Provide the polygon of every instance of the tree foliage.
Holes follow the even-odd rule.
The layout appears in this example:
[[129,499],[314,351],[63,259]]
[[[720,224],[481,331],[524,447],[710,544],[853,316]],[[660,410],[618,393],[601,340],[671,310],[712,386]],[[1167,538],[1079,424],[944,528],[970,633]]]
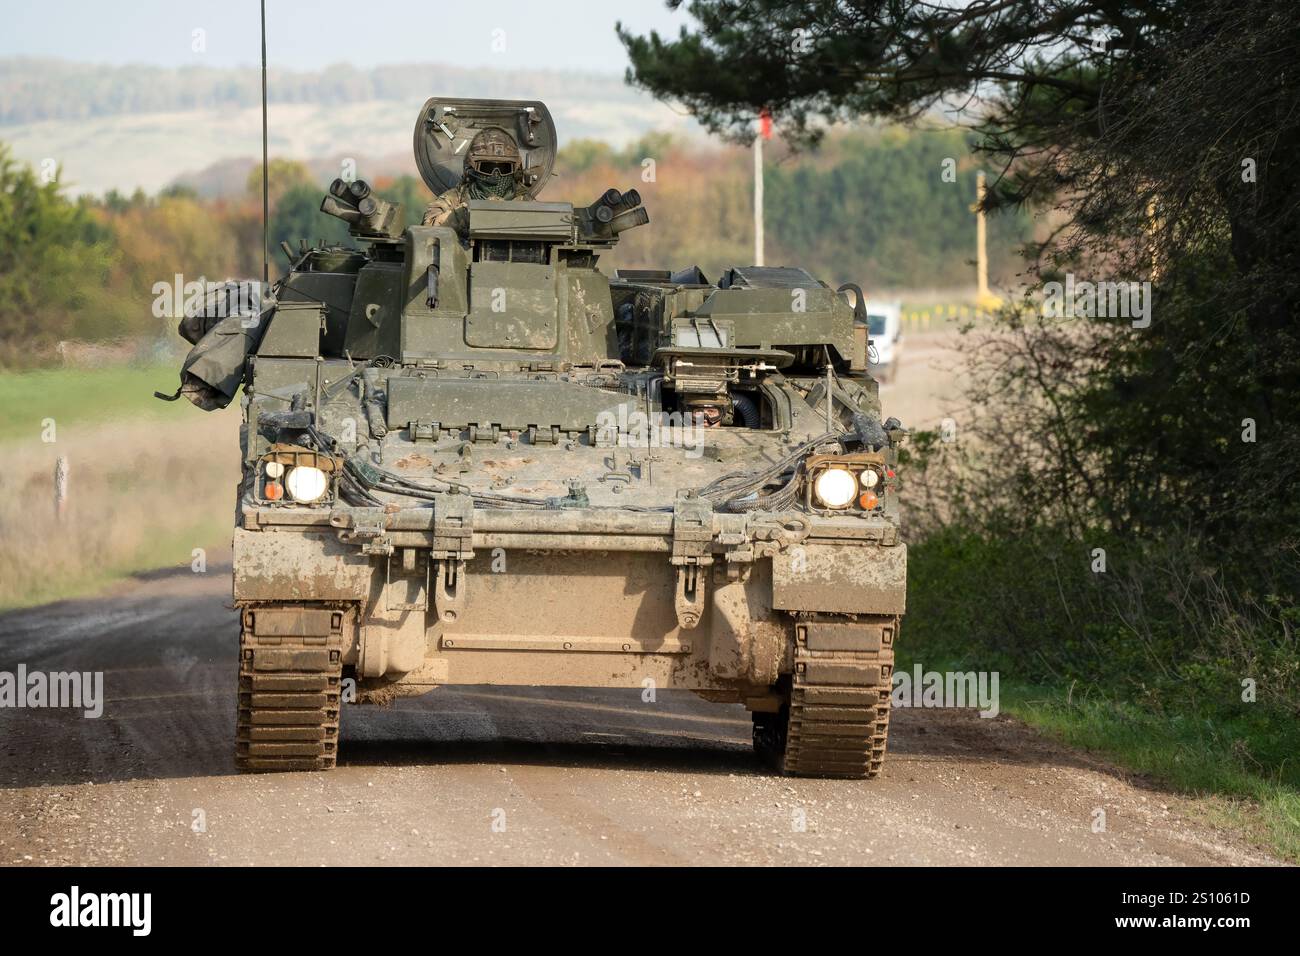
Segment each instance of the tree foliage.
[[[830,135],[816,154],[795,153],[773,142],[765,168],[766,261],[804,267],[831,284],[854,280],[871,291],[968,288],[974,282],[975,230],[972,212],[978,163],[967,159],[968,139],[960,130],[949,128],[920,132],[893,127],[844,130]],[[544,198],[563,198],[585,206],[609,185],[638,189],[651,216],[651,226],[626,233],[609,261],[614,267],[679,269],[695,263],[714,278],[726,267],[748,263],[753,259],[752,156],[749,149],[728,146],[706,149],[661,137],[648,137],[621,150],[584,140],[569,143],[558,153],[555,183],[548,187]],[[1020,247],[1031,235],[1026,216],[1012,213],[989,224],[990,273],[996,284],[1010,284],[1024,265]],[[948,159],[954,164],[951,182],[942,174]]]
[[797,141],[816,140],[828,122],[862,116],[914,118],[941,110],[958,111],[976,134],[975,149],[1001,171],[985,202],[990,211],[1017,206],[1057,210],[1062,226],[1036,249],[1033,269],[1041,283],[1062,279],[1151,282],[1154,296],[1150,327],[1134,328],[1128,315],[1043,316],[1035,294],[1008,312],[1005,327],[980,345],[968,434],[980,438],[985,457],[962,474],[944,471],[938,489],[958,488],[983,507],[1020,523],[1056,522],[1078,535],[1091,526],[1148,539],[1185,528],[1209,550],[1227,549],[1245,568],[1292,552],[1300,522],[1300,344],[1294,317],[1300,294],[1300,173],[1294,160],[1300,145],[1299,7],[1262,0],[1133,0],[1042,0],[1028,4],[988,0],[948,5],[882,0],[694,0],[688,7],[700,25],[673,38],[620,32],[632,62],[628,79],[664,98],[679,100],[715,131],[747,137],[759,109],[771,109],[783,131]]
[[47,347],[62,339],[79,336],[96,337],[112,331],[116,317],[97,310],[97,289],[103,285],[115,259],[106,231],[98,225],[85,204],[70,202],[59,193],[56,177],[43,184],[32,169],[13,160],[5,144],[0,144],[0,344],[0,361],[20,360],[22,349]]

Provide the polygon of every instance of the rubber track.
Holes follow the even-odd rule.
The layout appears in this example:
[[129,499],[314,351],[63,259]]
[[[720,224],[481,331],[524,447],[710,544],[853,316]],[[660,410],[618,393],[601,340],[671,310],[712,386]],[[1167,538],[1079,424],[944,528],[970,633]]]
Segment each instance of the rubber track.
[[236,750],[236,766],[243,772],[270,772],[331,769],[335,766],[338,748],[342,645],[341,636],[260,636],[241,629]]
[[794,674],[788,705],[778,714],[753,714],[755,749],[783,773],[799,776],[863,779],[877,776],[883,764],[887,742],[895,642],[899,619],[890,617],[872,622],[884,625],[879,648],[864,650],[809,651],[801,629],[797,631]]

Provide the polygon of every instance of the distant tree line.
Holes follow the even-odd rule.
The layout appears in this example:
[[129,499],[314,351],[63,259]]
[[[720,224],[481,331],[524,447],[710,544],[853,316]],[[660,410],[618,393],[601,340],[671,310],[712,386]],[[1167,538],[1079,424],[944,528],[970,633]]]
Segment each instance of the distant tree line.
[[[262,101],[259,69],[223,69],[201,66],[174,68],[133,65],[121,67],[29,58],[0,58],[0,125],[63,119],[82,119],[110,115],[258,107]],[[638,94],[609,83],[609,78],[577,72],[529,71],[496,72],[428,64],[391,65],[365,70],[339,63],[315,73],[276,70],[273,63],[269,74],[268,97],[271,103],[313,103],[327,106],[376,100],[398,100],[418,104],[433,90],[456,90],[459,96],[511,98],[524,88],[534,97],[588,97],[601,103],[620,98],[636,100]]]

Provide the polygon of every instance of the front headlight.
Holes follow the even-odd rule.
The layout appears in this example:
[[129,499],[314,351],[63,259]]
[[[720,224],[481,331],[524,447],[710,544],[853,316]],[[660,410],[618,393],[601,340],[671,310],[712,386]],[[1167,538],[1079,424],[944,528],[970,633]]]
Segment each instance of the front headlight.
[[328,487],[328,481],[325,473],[320,469],[312,466],[296,465],[289,470],[285,482],[289,494],[295,501],[307,503],[316,501],[324,495]]
[[807,478],[802,489],[803,507],[814,510],[859,513],[867,517],[881,508],[890,490],[890,481],[895,475],[881,452],[860,451],[847,454],[815,454],[808,457],[804,462]]
[[856,497],[858,489],[858,481],[851,472],[843,468],[830,467],[824,470],[814,480],[813,490],[818,503],[825,507],[837,509],[847,507]]

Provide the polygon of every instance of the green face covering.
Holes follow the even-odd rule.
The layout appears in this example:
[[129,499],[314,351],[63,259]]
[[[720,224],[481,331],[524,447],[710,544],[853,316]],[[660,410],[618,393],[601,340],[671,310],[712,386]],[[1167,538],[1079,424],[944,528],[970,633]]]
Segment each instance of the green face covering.
[[516,182],[512,173],[482,173],[472,168],[466,170],[467,194],[470,199],[485,199],[494,197],[505,199],[510,199],[514,197],[516,189]]

